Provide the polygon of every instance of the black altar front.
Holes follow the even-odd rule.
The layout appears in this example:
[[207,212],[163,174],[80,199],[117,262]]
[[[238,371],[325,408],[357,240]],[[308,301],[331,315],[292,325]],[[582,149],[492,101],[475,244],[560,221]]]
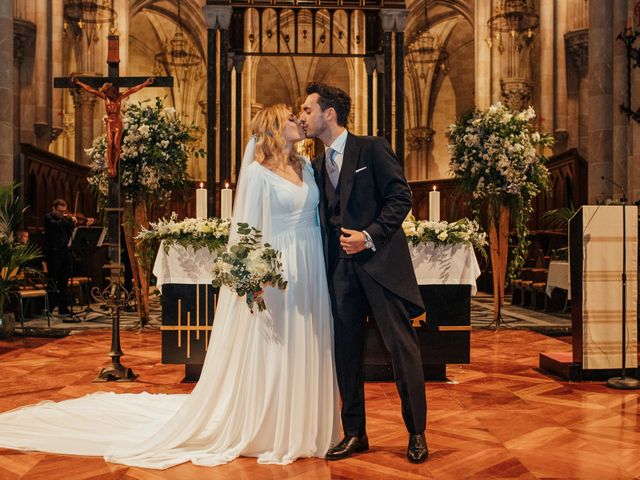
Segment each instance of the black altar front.
[[[419,339],[425,380],[446,380],[446,364],[464,364],[470,362],[470,299],[471,285],[421,285],[420,289],[426,309],[426,317],[414,319],[414,326]],[[185,381],[198,381],[214,322],[214,314],[219,292],[210,285],[164,284],[162,288],[162,364],[185,364]],[[393,375],[390,358],[373,323],[369,321],[365,341],[364,372],[367,381],[392,381]]]

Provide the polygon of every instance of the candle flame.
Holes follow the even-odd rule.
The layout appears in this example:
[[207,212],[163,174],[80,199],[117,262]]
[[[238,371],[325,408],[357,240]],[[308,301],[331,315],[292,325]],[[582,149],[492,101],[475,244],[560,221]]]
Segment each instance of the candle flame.
[[202,183],[204,182],[200,182],[200,189],[203,189],[204,184]]
[[433,191],[436,191],[436,187],[437,186],[433,185]]
[[229,184],[227,181],[225,184],[225,188],[228,189],[229,188]]

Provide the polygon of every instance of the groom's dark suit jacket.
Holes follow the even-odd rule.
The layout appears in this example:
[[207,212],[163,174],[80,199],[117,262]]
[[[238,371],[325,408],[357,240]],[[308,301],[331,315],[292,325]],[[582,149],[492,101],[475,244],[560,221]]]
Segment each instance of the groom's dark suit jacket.
[[[412,317],[420,315],[424,310],[409,252],[407,241],[401,226],[412,205],[412,194],[401,167],[387,140],[381,137],[357,136],[349,133],[345,147],[339,182],[341,226],[348,229],[367,231],[373,240],[376,251],[368,249],[354,255],[353,259],[378,283],[404,300]],[[315,177],[320,189],[320,218],[322,229],[325,260],[329,265],[325,184],[326,171],[324,151],[314,159]]]

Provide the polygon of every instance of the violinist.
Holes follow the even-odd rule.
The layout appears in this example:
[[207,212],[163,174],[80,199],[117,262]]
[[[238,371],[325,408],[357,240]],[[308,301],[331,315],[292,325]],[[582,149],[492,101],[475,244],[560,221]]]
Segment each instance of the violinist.
[[[68,307],[67,286],[72,271],[72,255],[68,245],[74,228],[78,223],[78,216],[67,212],[67,202],[61,198],[53,201],[53,210],[44,215],[44,249],[49,281],[55,289],[51,296],[51,311],[57,305],[59,316],[69,316],[70,312]],[[90,218],[85,220],[87,225],[92,225],[94,220]]]

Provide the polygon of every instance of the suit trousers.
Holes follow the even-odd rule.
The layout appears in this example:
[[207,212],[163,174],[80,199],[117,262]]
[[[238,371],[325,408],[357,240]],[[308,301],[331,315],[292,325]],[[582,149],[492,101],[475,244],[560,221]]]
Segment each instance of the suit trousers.
[[342,401],[341,417],[345,436],[361,436],[366,432],[363,361],[366,316],[372,312],[384,343],[391,355],[395,381],[402,403],[402,415],[409,434],[417,434],[426,431],[426,397],[420,350],[417,336],[403,300],[383,287],[367,274],[359,264],[350,258],[341,258],[332,248],[334,255],[330,255],[330,269],[329,282],[334,320],[335,354],[337,378]]

